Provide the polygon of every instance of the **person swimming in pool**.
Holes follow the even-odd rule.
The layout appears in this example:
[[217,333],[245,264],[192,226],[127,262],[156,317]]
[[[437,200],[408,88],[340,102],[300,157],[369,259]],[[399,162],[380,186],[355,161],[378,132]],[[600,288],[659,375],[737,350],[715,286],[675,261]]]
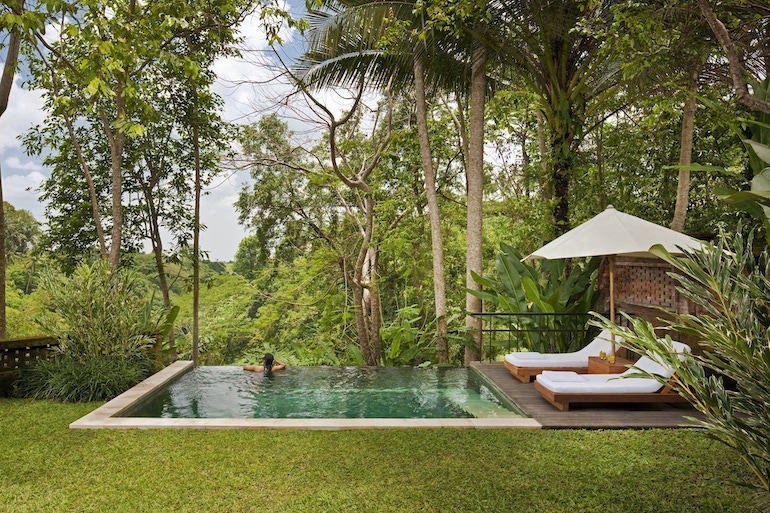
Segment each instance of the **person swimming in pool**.
[[275,360],[274,357],[271,353],[266,353],[266,354],[262,361],[262,365],[249,365],[243,366],[243,370],[258,372],[262,372],[266,373],[274,371],[282,370],[286,368],[286,364],[282,362]]

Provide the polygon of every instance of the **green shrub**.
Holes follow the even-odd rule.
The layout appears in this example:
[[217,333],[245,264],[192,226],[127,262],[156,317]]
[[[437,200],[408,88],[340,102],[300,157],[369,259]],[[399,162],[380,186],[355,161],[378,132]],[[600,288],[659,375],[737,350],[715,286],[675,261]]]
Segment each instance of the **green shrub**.
[[68,402],[85,402],[109,400],[140,382],[149,375],[152,365],[151,359],[147,357],[141,358],[123,359],[101,356],[84,359],[61,355],[53,359],[39,361],[23,370],[16,381],[14,391],[14,396],[38,399],[50,399]]
[[113,274],[105,262],[99,261],[91,265],[80,264],[69,279],[49,273],[43,276],[41,284],[50,297],[50,311],[40,317],[38,323],[44,332],[58,338],[60,352],[72,358],[85,360],[101,357],[124,358],[145,357],[149,347],[156,343],[156,335],[164,317],[165,311],[153,309],[151,300],[133,272],[124,270]]
[[411,305],[399,309],[395,319],[389,324],[382,327],[380,331],[384,349],[382,361],[388,366],[419,365],[430,361],[436,354],[433,336],[435,329],[432,322],[427,325],[417,305]]
[[123,392],[146,377],[152,368],[152,358],[163,358],[163,340],[168,332],[176,310],[167,316],[165,310],[153,308],[152,298],[133,272],[123,270],[114,274],[105,262],[99,261],[91,265],[79,265],[69,279],[48,273],[41,281],[41,285],[50,298],[49,309],[37,320],[43,332],[53,336],[60,342],[54,359],[33,365],[20,376],[15,393],[20,396],[75,401],[107,400]]

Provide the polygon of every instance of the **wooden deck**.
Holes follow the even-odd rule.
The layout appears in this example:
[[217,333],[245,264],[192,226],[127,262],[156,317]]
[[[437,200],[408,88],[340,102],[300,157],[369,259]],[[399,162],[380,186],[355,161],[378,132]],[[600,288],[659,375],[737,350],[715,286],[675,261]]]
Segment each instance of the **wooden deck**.
[[605,404],[598,405],[578,404],[571,406],[570,411],[562,412],[546,401],[531,383],[523,383],[514,378],[501,362],[473,362],[472,366],[477,369],[491,381],[529,416],[537,421],[546,429],[580,428],[589,429],[611,429],[672,428],[693,425],[686,417],[701,418],[701,414],[687,403],[679,404]]

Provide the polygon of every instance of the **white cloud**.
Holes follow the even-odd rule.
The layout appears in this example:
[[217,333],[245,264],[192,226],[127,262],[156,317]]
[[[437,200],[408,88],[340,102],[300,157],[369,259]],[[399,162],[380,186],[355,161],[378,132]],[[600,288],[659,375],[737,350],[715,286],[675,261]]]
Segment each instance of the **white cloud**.
[[19,148],[21,144],[17,137],[32,126],[43,122],[45,114],[42,108],[43,102],[39,91],[22,89],[19,85],[21,79],[17,76],[10,94],[8,108],[0,119],[0,152],[8,148]]
[[238,182],[237,174],[226,178],[219,178],[206,190],[206,194],[201,199],[201,221],[208,228],[201,233],[201,249],[207,252],[211,260],[227,261],[232,260],[242,239],[248,235],[245,229],[238,223],[238,217],[234,207],[241,186]]
[[38,160],[29,158],[25,161],[23,161],[18,157],[14,156],[10,156],[5,160],[4,169],[10,168],[12,170],[14,169],[26,171],[34,171],[39,172],[43,171],[43,167]]
[[32,170],[31,172],[22,174],[14,173],[9,173],[9,168],[13,168],[8,163],[12,158],[3,162],[2,171],[3,169],[2,183],[4,200],[13,205],[15,208],[27,210],[39,221],[43,222],[45,206],[40,201],[36,190],[41,184],[45,180],[46,176],[38,170]]
[[[270,48],[257,13],[246,18],[239,31],[242,38],[241,56],[218,59],[213,67],[218,79],[212,89],[224,99],[223,119],[237,123],[250,123],[269,111],[274,111],[291,90],[291,86],[287,80],[280,77],[282,72],[274,54]],[[242,239],[248,235],[247,230],[238,223],[238,216],[234,206],[243,183],[238,174],[215,180],[203,197],[201,219],[207,229],[201,233],[201,246],[212,260],[228,261],[233,258]],[[280,36],[288,45],[297,34],[295,30],[283,27]]]
[[21,79],[17,73],[9,98],[8,108],[0,119],[0,162],[2,170],[3,199],[18,209],[28,210],[39,222],[44,220],[44,206],[39,200],[36,190],[45,178],[45,171],[38,158],[24,156],[19,136],[32,126],[43,122],[45,115],[42,107],[43,101],[39,91],[25,89],[20,87]]

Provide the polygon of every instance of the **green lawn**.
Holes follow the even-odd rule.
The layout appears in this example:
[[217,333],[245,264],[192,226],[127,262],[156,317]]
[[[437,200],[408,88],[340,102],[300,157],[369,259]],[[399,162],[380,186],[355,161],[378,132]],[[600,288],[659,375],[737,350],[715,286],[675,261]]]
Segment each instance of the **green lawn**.
[[584,431],[375,430],[330,432],[233,430],[223,431],[167,430],[133,431],[69,431],[68,424],[98,406],[63,404],[39,401],[0,399],[0,511],[5,512],[282,512],[442,512],[465,511],[494,512],[747,512],[756,496],[731,481],[754,482],[752,477],[734,452],[692,430]]

